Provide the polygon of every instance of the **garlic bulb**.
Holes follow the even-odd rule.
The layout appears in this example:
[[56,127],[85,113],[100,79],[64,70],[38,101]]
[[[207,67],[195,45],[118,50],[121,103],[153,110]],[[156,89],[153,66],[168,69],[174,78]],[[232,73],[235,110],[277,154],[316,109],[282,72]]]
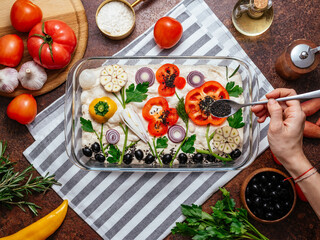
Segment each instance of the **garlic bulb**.
[[33,61],[28,61],[21,66],[18,76],[18,78],[22,86],[27,89],[32,90],[38,90],[42,88],[44,84],[47,80],[47,75],[44,69]]
[[12,93],[17,87],[19,83],[18,78],[18,73],[16,69],[14,68],[5,68],[1,70],[0,71],[0,91],[8,93]]

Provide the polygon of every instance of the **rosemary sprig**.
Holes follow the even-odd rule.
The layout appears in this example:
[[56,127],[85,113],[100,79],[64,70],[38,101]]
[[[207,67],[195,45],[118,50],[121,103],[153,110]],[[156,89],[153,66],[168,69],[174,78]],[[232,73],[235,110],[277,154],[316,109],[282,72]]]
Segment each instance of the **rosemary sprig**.
[[45,193],[53,184],[60,185],[54,178],[54,175],[50,175],[47,173],[44,177],[40,176],[33,178],[32,171],[34,170],[32,164],[21,172],[15,172],[14,167],[15,163],[10,161],[8,156],[4,156],[7,144],[0,141],[0,204],[10,208],[15,205],[19,207],[24,211],[25,211],[24,207],[27,206],[36,216],[38,213],[37,208],[42,208],[37,205],[33,203],[24,200],[25,196],[31,195],[35,192],[39,193],[41,192]]

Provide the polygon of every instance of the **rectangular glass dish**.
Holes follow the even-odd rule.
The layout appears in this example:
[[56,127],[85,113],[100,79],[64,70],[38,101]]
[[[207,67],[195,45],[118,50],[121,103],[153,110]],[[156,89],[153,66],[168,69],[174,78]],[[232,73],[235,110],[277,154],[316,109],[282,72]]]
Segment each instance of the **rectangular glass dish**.
[[[167,165],[149,165],[144,163],[125,165],[126,164],[108,163],[106,162],[102,163],[85,157],[82,152],[82,131],[80,121],[80,117],[82,117],[82,110],[81,97],[82,89],[79,83],[79,77],[82,72],[87,69],[95,69],[104,66],[116,64],[121,66],[160,65],[170,63],[178,65],[193,66],[204,65],[216,67],[228,67],[228,69],[235,69],[239,66],[238,72],[241,76],[243,92],[243,102],[259,101],[259,89],[257,79],[254,72],[246,62],[238,58],[226,57],[208,57],[198,56],[186,57],[182,57],[92,57],[80,60],[72,67],[68,75],[66,83],[65,106],[65,132],[66,150],[69,157],[72,162],[79,167],[85,170],[108,171],[149,171],[156,172],[211,171],[230,171],[243,169],[252,163],[256,157],[258,152],[260,135],[256,117],[251,111],[249,107],[243,108],[243,121],[245,125],[243,128],[242,151],[241,156],[235,160],[227,162],[210,162],[199,164],[194,163]],[[233,70],[229,70],[229,77]]]

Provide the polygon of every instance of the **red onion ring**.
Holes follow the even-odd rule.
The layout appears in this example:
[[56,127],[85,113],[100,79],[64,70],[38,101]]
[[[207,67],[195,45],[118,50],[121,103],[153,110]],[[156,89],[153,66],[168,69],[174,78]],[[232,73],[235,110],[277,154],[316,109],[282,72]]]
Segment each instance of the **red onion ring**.
[[106,133],[106,141],[110,144],[114,144],[118,143],[120,139],[120,135],[118,131],[114,129],[109,129]]
[[[177,143],[182,142],[185,137],[186,133],[185,129],[182,126],[178,125],[175,125],[171,126],[168,130],[168,137],[172,142]],[[175,132],[176,134],[177,132],[181,135],[179,136],[175,136]]]
[[[151,69],[147,67],[143,67],[141,68],[137,71],[135,76],[135,80],[137,84],[145,82],[149,82],[149,87],[153,85],[155,81],[155,75],[152,69]],[[143,78],[142,80],[142,76],[144,73],[148,74],[148,79],[144,80]]]
[[[187,79],[187,81],[189,85],[196,88],[197,87],[199,87],[204,84],[205,80],[204,82],[204,76],[201,72],[197,71],[192,71],[188,74]],[[200,78],[200,81],[199,82],[195,82],[194,79],[195,75],[196,76]]]

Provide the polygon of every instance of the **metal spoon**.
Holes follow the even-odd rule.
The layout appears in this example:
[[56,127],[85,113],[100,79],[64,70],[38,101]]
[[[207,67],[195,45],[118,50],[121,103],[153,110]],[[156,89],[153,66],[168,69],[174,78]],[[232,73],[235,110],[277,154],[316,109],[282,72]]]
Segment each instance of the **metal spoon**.
[[[216,101],[212,104],[211,108],[216,108],[223,102],[224,107],[227,109],[230,107],[230,112],[229,114],[225,114],[218,116],[216,113],[212,112],[211,113],[213,116],[221,118],[224,117],[228,117],[232,115],[237,112],[240,108],[248,106],[264,104],[268,103],[268,100],[253,102],[241,104],[229,99],[224,99]],[[314,91],[302,94],[286,97],[275,99],[275,100],[279,102],[281,101],[296,100],[305,99],[320,98],[320,90],[315,90],[317,91]]]

